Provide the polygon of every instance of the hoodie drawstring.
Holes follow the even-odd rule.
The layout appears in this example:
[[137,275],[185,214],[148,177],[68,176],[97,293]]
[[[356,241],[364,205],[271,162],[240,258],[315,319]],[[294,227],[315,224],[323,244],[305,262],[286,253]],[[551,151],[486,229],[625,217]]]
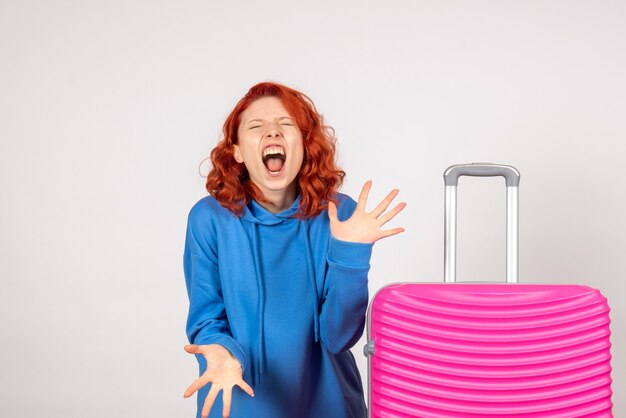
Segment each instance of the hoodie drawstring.
[[[244,219],[251,223],[251,242],[256,280],[257,284],[258,302],[257,310],[258,320],[258,332],[257,353],[255,365],[255,371],[252,376],[256,384],[261,383],[262,375],[266,366],[264,332],[264,321],[265,297],[264,284],[262,279],[261,258],[259,231],[260,225],[274,225],[281,223],[289,217],[293,220],[292,215],[297,212],[300,197],[299,195],[292,208],[292,213],[283,213],[282,219],[278,219],[272,215],[270,220],[269,215],[260,214],[259,219],[248,210],[244,214]],[[298,224],[299,233],[305,245],[305,256],[307,260],[306,271],[307,269],[307,279],[313,288],[311,295],[313,299],[313,314],[314,342],[320,342],[319,298],[315,277],[315,273],[313,261],[313,255],[309,238],[309,232],[310,222],[307,220],[295,220]]]
[[314,337],[315,343],[319,341],[320,324],[319,323],[319,297],[315,278],[311,246],[309,240],[308,227],[309,223],[306,221],[301,221],[300,224],[301,235],[306,247],[307,267],[307,272],[308,278],[313,288],[313,310],[314,332]]
[[253,247],[257,252],[253,255],[256,279],[257,283],[258,301],[258,305],[257,309],[259,334],[257,348],[256,384],[261,383],[261,377],[263,373],[265,360],[264,355],[264,310],[265,298],[263,284],[261,278],[260,256],[259,252],[258,227],[258,223],[252,223],[252,233]]

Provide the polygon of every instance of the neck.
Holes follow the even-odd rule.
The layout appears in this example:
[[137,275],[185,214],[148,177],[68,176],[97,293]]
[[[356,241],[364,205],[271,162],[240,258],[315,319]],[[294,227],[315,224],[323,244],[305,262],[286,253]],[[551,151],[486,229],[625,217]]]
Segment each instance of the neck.
[[263,194],[266,202],[258,202],[260,205],[270,212],[274,214],[281,212],[291,207],[296,198],[296,191],[295,187],[291,187],[286,190],[274,191],[269,191],[265,190]]

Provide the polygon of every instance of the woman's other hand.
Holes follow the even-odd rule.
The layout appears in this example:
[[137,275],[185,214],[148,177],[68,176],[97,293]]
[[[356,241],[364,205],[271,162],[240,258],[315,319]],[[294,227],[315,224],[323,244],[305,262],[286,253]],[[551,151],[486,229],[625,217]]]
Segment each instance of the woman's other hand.
[[207,363],[207,368],[205,372],[188,387],[184,393],[185,398],[192,396],[196,391],[208,383],[212,383],[211,388],[204,402],[202,413],[203,418],[207,418],[219,391],[223,391],[222,394],[223,406],[222,417],[229,417],[230,411],[233,387],[238,386],[250,396],[254,396],[252,388],[243,380],[241,364],[227,349],[218,344],[211,344],[209,345],[187,345],[183,348],[189,353],[194,354],[200,354],[204,356]]
[[383,231],[381,227],[386,223],[392,219],[402,210],[406,207],[406,203],[402,202],[386,213],[384,213],[398,193],[397,189],[392,190],[378,206],[372,211],[368,213],[365,211],[368,195],[372,185],[372,181],[367,181],[363,187],[358,200],[356,208],[352,216],[344,222],[340,222],[337,217],[337,209],[335,203],[329,202],[328,214],[330,221],[330,227],[332,235],[337,239],[344,241],[366,243],[372,243],[382,238],[388,237],[403,232],[404,228],[395,228]]

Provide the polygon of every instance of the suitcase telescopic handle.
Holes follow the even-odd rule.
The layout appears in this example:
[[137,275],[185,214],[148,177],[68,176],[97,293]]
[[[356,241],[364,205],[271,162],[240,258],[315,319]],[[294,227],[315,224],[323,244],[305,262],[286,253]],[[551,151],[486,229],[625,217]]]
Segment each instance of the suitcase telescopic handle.
[[505,178],[507,194],[507,283],[518,283],[518,227],[519,223],[518,198],[520,174],[518,170],[511,166],[488,163],[473,163],[471,164],[453,165],[447,168],[444,173],[445,191],[445,212],[444,263],[444,282],[456,282],[456,276],[457,203],[456,204],[458,180],[460,176],[475,176],[484,177],[501,176]]

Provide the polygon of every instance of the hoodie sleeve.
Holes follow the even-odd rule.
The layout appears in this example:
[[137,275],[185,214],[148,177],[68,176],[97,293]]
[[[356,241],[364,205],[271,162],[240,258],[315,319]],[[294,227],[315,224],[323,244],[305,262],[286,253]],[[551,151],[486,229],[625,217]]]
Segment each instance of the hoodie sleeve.
[[[350,349],[359,339],[363,332],[368,301],[368,275],[373,243],[358,243],[342,241],[334,238],[329,232],[329,243],[327,257],[327,269],[320,316],[320,338],[325,347],[334,354]],[[340,221],[344,221],[351,216],[356,206],[355,202],[348,197],[338,208]]]
[[241,344],[233,338],[226,314],[222,294],[217,256],[210,243],[214,242],[210,235],[211,229],[207,222],[202,222],[198,212],[192,209],[189,216],[185,244],[183,263],[186,286],[189,299],[189,308],[186,329],[187,336],[190,343],[199,345],[220,344],[231,352],[241,364],[244,371],[248,363]]

